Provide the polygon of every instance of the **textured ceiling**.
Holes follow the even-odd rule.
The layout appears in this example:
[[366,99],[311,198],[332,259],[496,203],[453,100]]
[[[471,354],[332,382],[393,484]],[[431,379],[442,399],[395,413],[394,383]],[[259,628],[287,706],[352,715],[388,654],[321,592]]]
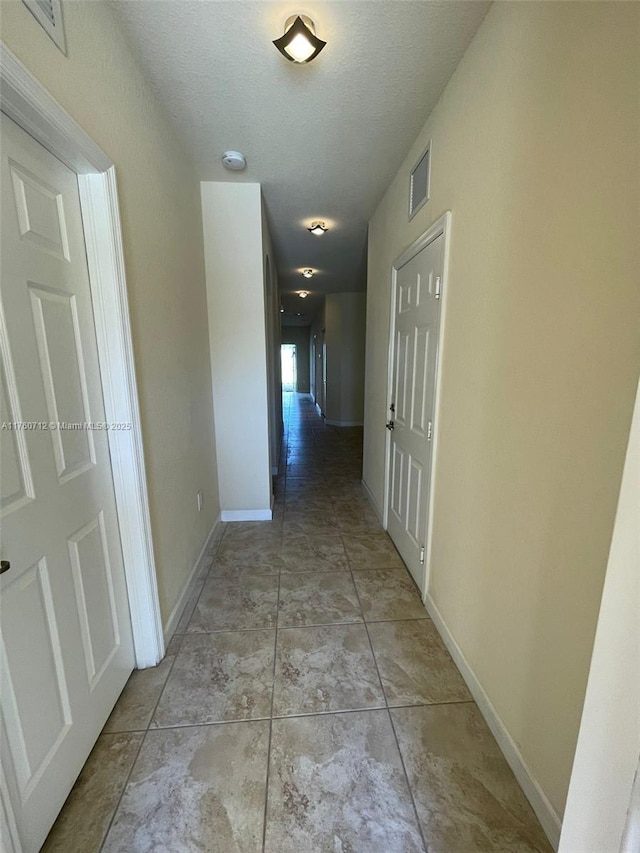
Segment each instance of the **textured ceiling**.
[[[299,310],[311,316],[322,293],[365,289],[367,221],[437,100],[488,9],[486,2],[429,2],[425,0],[317,0],[301,5],[265,0],[114,0],[110,2],[146,73],[194,159],[201,180],[252,181],[262,184],[273,238],[283,302],[292,321]],[[294,13],[308,14],[315,22],[318,36],[328,42],[320,56],[307,66],[286,61],[270,43],[282,34],[285,18]],[[243,173],[229,173],[219,161],[226,148],[244,152],[249,166]],[[317,218],[331,227],[326,236],[318,238],[304,230]],[[309,266],[319,271],[309,282],[298,271]],[[313,294],[304,302],[292,294],[297,289],[309,289]]]

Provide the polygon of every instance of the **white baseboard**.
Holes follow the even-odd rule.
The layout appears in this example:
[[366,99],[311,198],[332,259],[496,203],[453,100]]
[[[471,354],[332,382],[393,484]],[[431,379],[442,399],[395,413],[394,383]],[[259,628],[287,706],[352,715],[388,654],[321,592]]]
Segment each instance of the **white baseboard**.
[[362,479],[362,485],[366,495],[369,501],[381,524],[384,526],[383,521],[383,512],[378,505],[373,493],[368,485],[364,479]]
[[561,827],[561,820],[525,761],[517,746],[457,643],[449,630],[431,596],[427,593],[425,602],[427,610],[444,642],[462,675],[480,711],[496,740],[509,765],[538,818],[554,850],[558,849]]
[[321,408],[317,402],[316,401],[315,405],[318,415],[322,416],[322,412]]
[[221,522],[227,522],[254,521],[272,521],[272,511],[270,507],[266,509],[240,510],[226,510],[221,512]]
[[356,427],[363,426],[363,421],[345,421],[331,420],[325,417],[325,424],[329,425],[341,427]]
[[219,515],[204,542],[200,552],[177,600],[171,612],[163,631],[166,646],[173,635],[179,622],[185,607],[190,597],[193,588],[203,568],[212,543],[219,532],[221,520],[221,516]]

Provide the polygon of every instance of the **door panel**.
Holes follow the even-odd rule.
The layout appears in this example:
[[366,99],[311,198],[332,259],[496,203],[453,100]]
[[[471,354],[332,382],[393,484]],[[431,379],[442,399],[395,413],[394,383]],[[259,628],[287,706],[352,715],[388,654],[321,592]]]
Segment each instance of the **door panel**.
[[[133,645],[111,469],[107,431],[91,429],[91,423],[105,421],[83,229],[76,175],[8,119],[1,115],[1,157],[2,267],[0,300],[2,519],[0,549],[12,567],[0,576],[0,665],[2,676],[2,765],[25,853],[39,849],[133,668]],[[13,422],[25,422],[29,428],[11,426]]]
[[388,531],[421,590],[425,591],[424,549],[426,545],[428,502],[431,472],[431,444],[435,397],[435,386],[440,304],[435,285],[442,273],[444,236],[440,236],[397,271],[394,311],[394,340],[391,396],[393,429],[390,433],[390,454]]
[[49,252],[62,260],[70,261],[62,194],[44,183],[34,175],[21,168],[14,162],[10,160],[10,171],[15,199],[17,217],[20,236],[24,241],[31,242],[35,246]]
[[[0,430],[0,518],[23,506],[35,497],[24,431]],[[18,400],[16,384],[11,363],[7,356],[8,347],[4,324],[0,322],[0,351],[2,355],[0,366],[0,412],[12,422],[22,421]],[[0,310],[0,321],[2,320],[2,314]]]
[[69,538],[68,544],[76,598],[76,604],[80,619],[83,647],[90,690],[94,689],[102,673],[118,649],[120,641],[111,570],[104,526],[104,515],[101,511],[98,516]]
[[[40,372],[45,394],[49,421],[76,424],[90,423],[91,419],[88,405],[87,384],[82,350],[79,335],[79,325],[75,295],[37,285],[29,281],[28,287],[38,348]],[[50,431],[58,476],[61,483],[83,472],[96,463],[92,431],[76,429],[57,429]]]
[[[72,723],[69,694],[64,669],[56,611],[54,607],[47,561],[43,557],[3,591],[2,652],[3,712],[6,716],[8,740],[22,798],[26,799],[47,765],[53,760]],[[29,626],[28,642],[24,643],[24,626]]]

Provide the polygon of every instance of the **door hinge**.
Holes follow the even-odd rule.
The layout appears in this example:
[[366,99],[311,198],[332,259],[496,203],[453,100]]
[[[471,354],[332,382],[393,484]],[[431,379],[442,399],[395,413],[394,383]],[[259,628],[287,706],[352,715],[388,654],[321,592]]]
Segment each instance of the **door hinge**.
[[423,565],[425,561],[425,547],[421,545],[420,552],[420,565]]
[[441,278],[440,276],[436,276],[435,283],[435,291],[434,295],[436,299],[440,299],[441,295]]
[[432,437],[433,428],[433,424],[431,420],[428,421],[427,434],[427,441],[431,441]]

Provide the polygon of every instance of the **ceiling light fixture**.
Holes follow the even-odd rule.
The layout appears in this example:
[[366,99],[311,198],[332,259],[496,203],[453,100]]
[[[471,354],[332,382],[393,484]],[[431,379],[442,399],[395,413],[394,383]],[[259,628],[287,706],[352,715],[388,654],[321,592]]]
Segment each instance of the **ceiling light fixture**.
[[298,63],[307,63],[311,61],[319,54],[327,43],[315,36],[315,26],[313,21],[305,15],[295,15],[288,18],[285,23],[284,36],[272,42],[287,60]]
[[303,270],[302,269],[302,274],[305,278],[309,278],[313,277],[314,273],[313,269],[308,268]]
[[329,229],[326,227],[324,222],[317,221],[313,223],[311,227],[307,229],[310,233],[317,236],[321,236],[326,233]]
[[305,299],[309,294],[309,292],[304,290],[298,292],[299,297]]

